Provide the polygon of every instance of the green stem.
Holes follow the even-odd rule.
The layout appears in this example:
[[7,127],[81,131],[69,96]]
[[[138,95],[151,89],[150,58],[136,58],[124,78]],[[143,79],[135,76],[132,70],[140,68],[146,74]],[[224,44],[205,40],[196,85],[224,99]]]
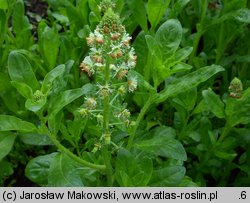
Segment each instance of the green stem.
[[91,163],[82,159],[74,154],[66,148],[61,144],[60,143],[49,131],[48,129],[48,135],[51,140],[55,145],[58,149],[66,154],[71,158],[82,165],[86,167],[87,167],[99,170],[105,170],[106,168],[106,166],[104,165],[99,165]]
[[225,27],[223,22],[220,26],[219,37],[218,45],[217,47],[216,60],[216,64],[220,64],[219,63],[223,54],[224,50],[226,46],[225,41],[225,37],[224,35]]
[[145,114],[151,105],[152,104],[153,96],[150,96],[149,98],[141,110],[138,116],[136,121],[136,125],[135,125],[131,134],[130,134],[127,146],[128,150],[129,149],[132,147],[133,141],[134,140],[137,129],[139,126],[139,125]]
[[197,31],[194,41],[193,46],[193,50],[190,56],[190,58],[188,62],[190,63],[188,64],[193,64],[194,57],[197,55],[197,51],[200,40],[205,31],[204,26],[205,28],[205,21],[204,21],[206,17],[206,13],[208,5],[208,1],[206,0],[203,1],[205,2],[202,2],[202,11],[201,16],[200,23],[196,25],[197,29]]
[[[110,159],[111,159],[111,153],[108,148],[109,146],[106,142],[102,148],[102,153],[104,162],[106,166],[106,168],[107,182],[108,186],[112,186],[113,182],[113,171]],[[108,95],[104,98],[103,105],[103,133],[109,133],[109,124],[110,106],[110,96]],[[106,64],[104,72],[104,85],[108,84],[110,81],[110,59],[108,55],[106,58]]]
[[231,126],[227,123],[229,122],[227,122],[223,130],[221,135],[218,140],[218,142],[222,142],[226,137],[230,131],[231,130]]

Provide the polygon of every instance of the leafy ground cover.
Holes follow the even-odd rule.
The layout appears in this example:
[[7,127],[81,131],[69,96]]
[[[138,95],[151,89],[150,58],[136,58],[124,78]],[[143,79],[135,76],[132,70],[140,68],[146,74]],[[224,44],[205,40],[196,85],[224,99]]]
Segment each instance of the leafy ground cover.
[[33,0],[0,0],[0,186],[250,186],[250,90],[249,86],[250,40],[250,2],[246,0],[112,0]]

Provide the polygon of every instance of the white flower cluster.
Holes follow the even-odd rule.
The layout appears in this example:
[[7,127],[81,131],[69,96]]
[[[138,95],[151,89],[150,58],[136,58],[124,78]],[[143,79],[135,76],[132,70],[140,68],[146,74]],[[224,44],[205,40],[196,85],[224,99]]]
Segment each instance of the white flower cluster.
[[[105,13],[100,23],[93,32],[92,31],[86,39],[87,44],[90,48],[90,54],[84,58],[80,65],[81,71],[91,77],[96,76],[96,92],[89,97],[86,97],[83,106],[79,111],[80,115],[84,117],[95,117],[97,124],[101,126],[104,124],[104,120],[112,120],[116,123],[120,123],[128,127],[132,123],[130,120],[130,113],[128,109],[124,108],[123,99],[127,92],[134,92],[137,88],[138,83],[136,78],[127,76],[130,70],[136,66],[136,57],[134,48],[130,46],[130,42],[131,38],[120,21],[119,16],[115,14],[111,8],[106,6],[112,2],[109,0],[103,0],[102,7]],[[102,137],[105,139],[105,143],[109,143],[110,141],[111,132],[106,127]],[[109,109],[113,108],[113,119],[106,119],[111,113],[105,114],[105,106],[107,106],[107,100],[109,103]],[[94,151],[98,150],[100,146],[96,146]]]
[[116,79],[121,80],[126,77],[128,71],[136,66],[136,57],[134,49],[130,46],[130,42],[131,38],[128,33],[126,33],[124,26],[120,22],[119,18],[112,10],[108,10],[103,18],[101,22],[97,27],[93,33],[92,31],[86,39],[87,43],[90,47],[90,55],[85,57],[80,66],[82,71],[88,74],[89,78],[90,77],[99,70],[100,74],[102,74],[101,70],[105,67],[107,55],[113,59],[110,68],[113,78],[118,78]]

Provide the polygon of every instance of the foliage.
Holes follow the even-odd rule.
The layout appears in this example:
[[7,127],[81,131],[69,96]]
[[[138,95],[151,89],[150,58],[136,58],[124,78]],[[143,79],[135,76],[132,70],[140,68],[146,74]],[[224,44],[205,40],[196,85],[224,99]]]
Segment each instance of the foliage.
[[[249,86],[250,40],[250,4],[245,0],[206,0],[202,1],[192,0],[77,0],[45,0],[40,4],[46,7],[46,12],[42,14],[28,9],[29,0],[1,0],[0,6],[0,186],[7,186],[94,186],[249,186],[250,180],[250,90]],[[25,181],[20,181],[20,177],[25,176]]]

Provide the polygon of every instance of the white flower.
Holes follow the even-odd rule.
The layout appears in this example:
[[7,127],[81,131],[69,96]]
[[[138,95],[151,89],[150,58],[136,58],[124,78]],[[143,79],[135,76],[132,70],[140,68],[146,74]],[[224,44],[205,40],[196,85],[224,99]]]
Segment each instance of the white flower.
[[90,56],[86,56],[83,61],[84,64],[86,65],[93,66],[94,64],[94,63],[91,58]]
[[137,88],[138,82],[137,84],[137,79],[134,77],[130,77],[132,78],[128,79],[128,91],[130,92],[134,92]]

